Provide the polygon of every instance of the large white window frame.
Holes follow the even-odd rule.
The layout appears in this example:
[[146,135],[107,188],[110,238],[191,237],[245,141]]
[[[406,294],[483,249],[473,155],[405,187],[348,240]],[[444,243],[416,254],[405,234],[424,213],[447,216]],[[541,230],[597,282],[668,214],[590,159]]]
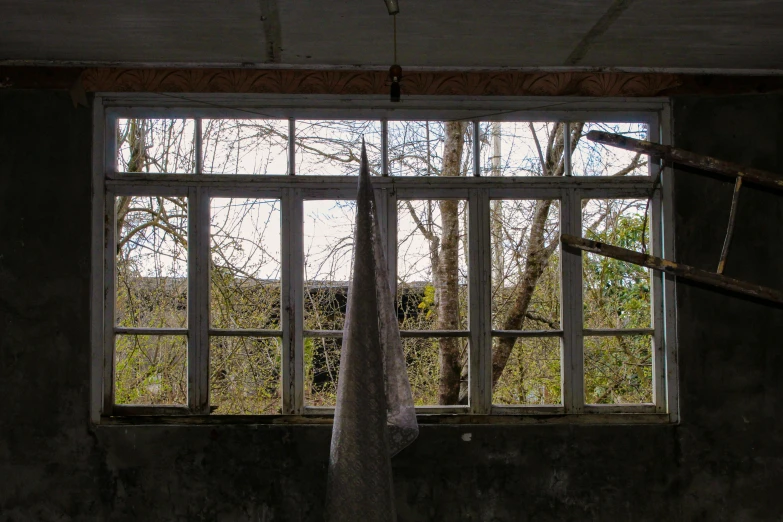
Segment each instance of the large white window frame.
[[[506,98],[411,97],[402,104],[392,104],[380,97],[327,96],[106,94],[95,97],[93,124],[92,274],[91,283],[92,359],[91,418],[96,424],[127,416],[176,416],[181,420],[209,415],[209,334],[280,337],[282,350],[282,412],[270,422],[319,422],[333,410],[304,405],[303,344],[304,336],[334,336],[338,333],[303,331],[303,276],[301,268],[303,260],[302,201],[310,199],[355,199],[356,176],[316,176],[202,175],[198,159],[194,175],[117,173],[114,129],[118,118],[196,118],[196,149],[201,149],[200,126],[201,118],[289,118],[291,130],[295,119],[379,119],[382,123],[382,171],[388,175],[387,120],[470,120],[475,130],[481,121],[623,121],[648,123],[652,142],[670,143],[670,111],[666,99]],[[459,335],[469,336],[469,405],[417,407],[419,414],[435,414],[439,422],[481,422],[479,416],[512,423],[568,422],[607,423],[678,422],[677,372],[675,334],[675,287],[673,277],[656,273],[652,276],[652,328],[643,332],[653,336],[653,404],[587,405],[584,399],[583,337],[610,334],[614,332],[582,328],[582,253],[561,248],[561,330],[542,332],[513,332],[518,336],[549,335],[561,338],[562,404],[553,406],[493,406],[491,386],[492,324],[490,314],[490,201],[494,199],[560,200],[560,232],[581,235],[581,200],[599,198],[651,198],[652,255],[674,259],[671,171],[650,162],[649,175],[623,178],[571,176],[568,159],[564,178],[490,178],[480,176],[480,155],[474,150],[473,178],[375,177],[374,184],[389,252],[396,252],[397,199],[462,199],[469,203],[469,330]],[[188,196],[188,327],[177,331],[155,328],[119,328],[114,321],[115,241],[115,195]],[[214,197],[280,198],[282,209],[282,243],[281,330],[209,330],[210,198]],[[180,407],[115,405],[114,397],[114,336],[119,333],[151,334],[179,333],[188,335],[188,405]],[[210,416],[216,422],[264,422],[263,416]],[[289,135],[289,166],[295,162],[292,131]],[[396,255],[389,254],[389,273],[396,274]]]

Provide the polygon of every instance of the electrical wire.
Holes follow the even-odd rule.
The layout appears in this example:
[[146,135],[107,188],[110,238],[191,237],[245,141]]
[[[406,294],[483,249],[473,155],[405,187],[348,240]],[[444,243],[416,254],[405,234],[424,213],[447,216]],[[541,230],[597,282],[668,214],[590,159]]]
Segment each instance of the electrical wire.
[[397,33],[396,14],[392,16],[393,20],[393,54],[394,52],[393,59],[393,64],[397,64]]

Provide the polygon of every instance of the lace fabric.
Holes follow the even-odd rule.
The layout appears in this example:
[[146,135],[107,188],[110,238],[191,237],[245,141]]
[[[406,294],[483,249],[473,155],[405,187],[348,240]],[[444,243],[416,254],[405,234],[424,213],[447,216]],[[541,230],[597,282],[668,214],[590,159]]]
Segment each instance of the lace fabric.
[[385,254],[381,237],[377,205],[367,164],[366,150],[363,143],[358,187],[353,269],[349,288],[333,429],[328,474],[326,519],[333,522],[374,521],[395,521],[393,483],[390,458],[415,440],[418,429],[393,298],[390,288]]

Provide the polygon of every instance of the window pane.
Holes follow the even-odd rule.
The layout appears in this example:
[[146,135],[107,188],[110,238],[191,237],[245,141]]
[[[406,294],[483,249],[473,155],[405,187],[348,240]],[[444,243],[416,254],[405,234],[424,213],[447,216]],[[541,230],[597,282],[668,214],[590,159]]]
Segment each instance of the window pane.
[[[561,360],[560,339],[556,337],[545,338],[525,338],[509,339],[513,347],[503,372],[493,390],[493,404],[504,405],[561,405]],[[495,338],[495,343],[507,339]]]
[[281,414],[281,367],[280,340],[275,338],[239,337],[210,337],[210,404],[217,407],[214,414]]
[[617,335],[609,337],[584,337],[585,400],[586,404],[611,404],[652,403],[652,337],[644,335],[628,336]]
[[389,121],[388,126],[389,154],[389,164],[390,174],[394,176],[464,176],[472,175],[473,169],[472,151],[473,127],[470,122],[404,121]]
[[122,172],[161,173],[191,173],[195,172],[194,139],[195,126],[194,120],[174,119],[119,119],[117,131],[117,170]]
[[117,246],[116,269],[117,273],[116,318],[118,327],[185,327],[187,323],[187,223],[188,217],[187,198],[123,196],[115,199],[117,226]]
[[203,173],[256,174],[285,175],[288,171],[288,121],[283,119],[203,119],[202,123]]
[[355,201],[345,200],[320,200],[303,202],[304,260],[304,330],[343,330],[348,283],[351,276],[354,230],[356,206]]
[[637,139],[649,140],[648,125],[643,123],[620,123],[590,122],[583,124],[577,123],[571,124],[581,128],[580,137],[572,157],[572,171],[574,175],[593,176],[649,176],[647,156],[590,141],[585,136],[590,130],[596,130],[619,134]]
[[306,337],[304,341],[304,348],[305,404],[309,406],[335,406],[339,371],[340,353],[342,342],[342,338],[328,338]]
[[[480,122],[482,176],[563,176],[563,138],[564,124],[555,122]],[[547,168],[542,168],[542,157],[543,165]]]
[[330,120],[296,120],[296,175],[358,175],[361,156],[362,137],[365,141],[371,175],[381,175],[381,132],[380,121]]
[[492,321],[494,330],[560,330],[560,318],[559,223],[559,200],[493,200],[490,209],[491,231],[492,279]]
[[397,294],[400,328],[404,330],[466,330],[467,326],[468,239],[467,234],[468,217],[467,202],[463,200],[449,199],[445,200],[398,200],[398,238],[397,267],[398,289]]
[[212,261],[211,270],[211,325],[215,328],[241,328],[280,329],[281,292],[280,281],[281,259],[281,229],[280,200],[229,198],[214,198],[211,202]]
[[116,335],[115,340],[115,404],[156,405],[187,405],[187,336],[130,335]]
[[[467,338],[406,338],[402,339],[403,348],[407,363],[408,373],[415,405],[419,406],[430,405],[454,405],[459,404],[458,398],[467,394],[468,375],[467,366],[469,342]],[[441,397],[440,390],[443,363],[440,356],[442,352],[449,353],[458,353],[457,358],[460,364],[460,378],[458,384],[454,384],[452,390],[446,389],[447,395],[452,398],[446,401],[446,396]]]
[[[590,253],[583,253],[584,317],[586,328],[648,328],[651,324],[650,270],[633,264]],[[584,200],[583,205],[583,233],[586,238],[640,252],[644,250],[642,245],[647,245],[647,253],[651,250],[649,209],[646,200]]]

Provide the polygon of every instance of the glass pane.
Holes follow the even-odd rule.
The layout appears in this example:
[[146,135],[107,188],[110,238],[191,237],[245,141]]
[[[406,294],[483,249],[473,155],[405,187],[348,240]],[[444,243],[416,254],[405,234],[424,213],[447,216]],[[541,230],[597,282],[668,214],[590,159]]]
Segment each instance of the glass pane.
[[215,328],[241,328],[280,329],[281,279],[281,217],[279,200],[246,199],[238,198],[214,198],[211,202],[212,261],[211,270],[211,326]]
[[210,404],[217,407],[213,413],[218,414],[281,414],[281,364],[280,341],[276,338],[238,337],[210,337]]
[[504,405],[561,405],[561,360],[560,339],[555,336],[545,338],[494,338],[495,343],[505,342],[513,346],[503,372],[493,390],[493,404]]
[[305,337],[304,342],[304,349],[305,403],[309,406],[335,406],[342,339],[338,338],[325,338]]
[[585,400],[586,404],[619,404],[652,403],[652,337],[645,335],[624,336],[619,335],[608,337],[584,337]]
[[467,235],[468,221],[467,201],[449,199],[445,200],[398,200],[398,229],[397,276],[398,284],[397,299],[401,330],[466,330],[467,323],[468,239]]
[[343,330],[348,283],[351,276],[355,213],[355,201],[345,200],[320,200],[303,202],[304,260],[304,330]]
[[119,119],[117,130],[117,168],[119,172],[162,173],[193,173],[195,169],[194,142],[195,127],[194,120],[174,119]]
[[493,200],[490,207],[492,272],[492,327],[496,330],[560,330],[560,319],[559,222],[559,200]]
[[[651,324],[651,313],[650,270],[633,264],[590,253],[583,253],[583,281],[584,319],[586,328],[648,328]],[[644,251],[643,244],[650,253],[650,222],[647,200],[584,200],[582,232],[586,238],[640,252]]]
[[371,175],[381,175],[381,127],[379,121],[329,120],[296,120],[296,175],[358,175],[361,156],[362,137],[365,141]]
[[115,340],[115,404],[156,405],[187,405],[187,336],[135,335],[116,335]]
[[649,176],[647,156],[590,141],[585,136],[590,130],[597,130],[645,140],[649,139],[648,125],[643,123],[619,123],[589,122],[584,124],[578,123],[571,124],[577,128],[579,138],[572,159],[572,171],[573,175],[594,176]]
[[116,267],[117,272],[116,303],[116,318],[118,327],[185,327],[187,323],[187,223],[188,219],[187,198],[173,197],[122,196],[115,199],[117,226],[117,244]]
[[481,175],[489,177],[496,176],[563,176],[563,136],[564,124],[555,122],[480,122],[481,148]]
[[[460,403],[459,397],[465,398],[462,403],[467,405],[467,387],[468,381],[467,366],[469,342],[467,338],[403,338],[402,340],[414,402],[416,406],[431,405],[456,405]],[[455,353],[458,366],[452,373],[456,378],[448,382],[441,382],[443,375],[442,368],[441,353]],[[444,388],[440,390],[443,383]]]
[[472,143],[473,126],[470,122],[404,121],[389,121],[388,125],[389,161],[390,176],[468,176],[473,174]]
[[283,119],[203,119],[202,123],[203,173],[254,174],[286,175],[288,171],[288,121]]

